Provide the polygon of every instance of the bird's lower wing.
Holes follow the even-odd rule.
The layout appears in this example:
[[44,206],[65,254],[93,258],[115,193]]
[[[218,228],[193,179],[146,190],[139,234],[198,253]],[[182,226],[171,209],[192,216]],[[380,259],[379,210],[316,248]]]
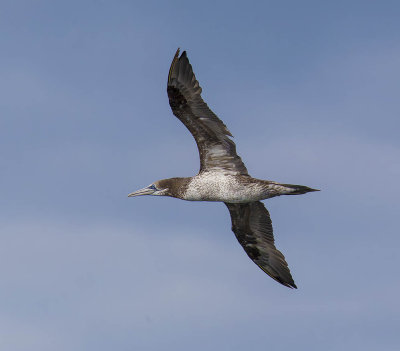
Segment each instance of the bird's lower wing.
[[281,252],[277,250],[274,244],[273,229],[269,213],[261,201],[246,203],[225,203],[230,212],[232,223],[232,230],[249,257],[266,273],[276,281],[290,288],[297,288],[292,277],[285,258]]

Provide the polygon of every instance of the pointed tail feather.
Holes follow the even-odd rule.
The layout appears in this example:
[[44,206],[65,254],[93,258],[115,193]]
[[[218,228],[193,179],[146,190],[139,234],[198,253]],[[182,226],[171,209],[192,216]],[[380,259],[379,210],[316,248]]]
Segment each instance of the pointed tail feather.
[[313,189],[306,186],[289,184],[280,184],[290,189],[285,195],[297,195],[304,194],[309,192],[320,191],[319,189]]

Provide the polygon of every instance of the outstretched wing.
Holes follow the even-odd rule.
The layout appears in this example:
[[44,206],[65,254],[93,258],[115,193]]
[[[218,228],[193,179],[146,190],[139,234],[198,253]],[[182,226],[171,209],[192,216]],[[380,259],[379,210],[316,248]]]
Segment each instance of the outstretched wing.
[[222,171],[226,174],[235,174],[248,175],[247,170],[241,159],[236,153],[236,147],[234,143],[230,138],[231,134],[225,125],[209,108],[201,97],[202,90],[193,72],[185,51],[179,56],[179,49],[178,49],[173,60],[169,71],[167,89],[170,105],[174,114],[188,129],[195,139],[199,151],[200,159],[200,172],[209,171]]
[[275,248],[272,225],[269,213],[261,201],[247,203],[225,203],[230,212],[232,223],[232,230],[249,257],[266,273],[275,280],[284,285],[291,288],[297,288],[292,277],[284,256],[280,251]]

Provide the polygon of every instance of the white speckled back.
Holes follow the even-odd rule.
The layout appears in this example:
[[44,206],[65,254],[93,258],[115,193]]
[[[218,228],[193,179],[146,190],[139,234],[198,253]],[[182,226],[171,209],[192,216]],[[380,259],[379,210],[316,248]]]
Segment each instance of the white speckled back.
[[230,175],[226,175],[220,172],[204,172],[192,178],[184,195],[184,200],[195,201],[220,201],[234,203],[241,203],[245,202],[256,201],[267,198],[264,187],[256,182],[248,182],[244,183],[236,176]]

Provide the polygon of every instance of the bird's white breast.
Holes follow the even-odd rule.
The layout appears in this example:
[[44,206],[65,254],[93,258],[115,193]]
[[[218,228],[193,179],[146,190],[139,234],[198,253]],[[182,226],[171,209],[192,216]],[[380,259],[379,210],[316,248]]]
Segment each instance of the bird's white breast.
[[237,203],[253,201],[257,201],[263,198],[262,194],[262,190],[257,184],[245,183],[239,181],[238,177],[231,175],[227,175],[220,172],[204,172],[192,178],[184,195],[184,200],[195,201],[220,201],[233,203]]

